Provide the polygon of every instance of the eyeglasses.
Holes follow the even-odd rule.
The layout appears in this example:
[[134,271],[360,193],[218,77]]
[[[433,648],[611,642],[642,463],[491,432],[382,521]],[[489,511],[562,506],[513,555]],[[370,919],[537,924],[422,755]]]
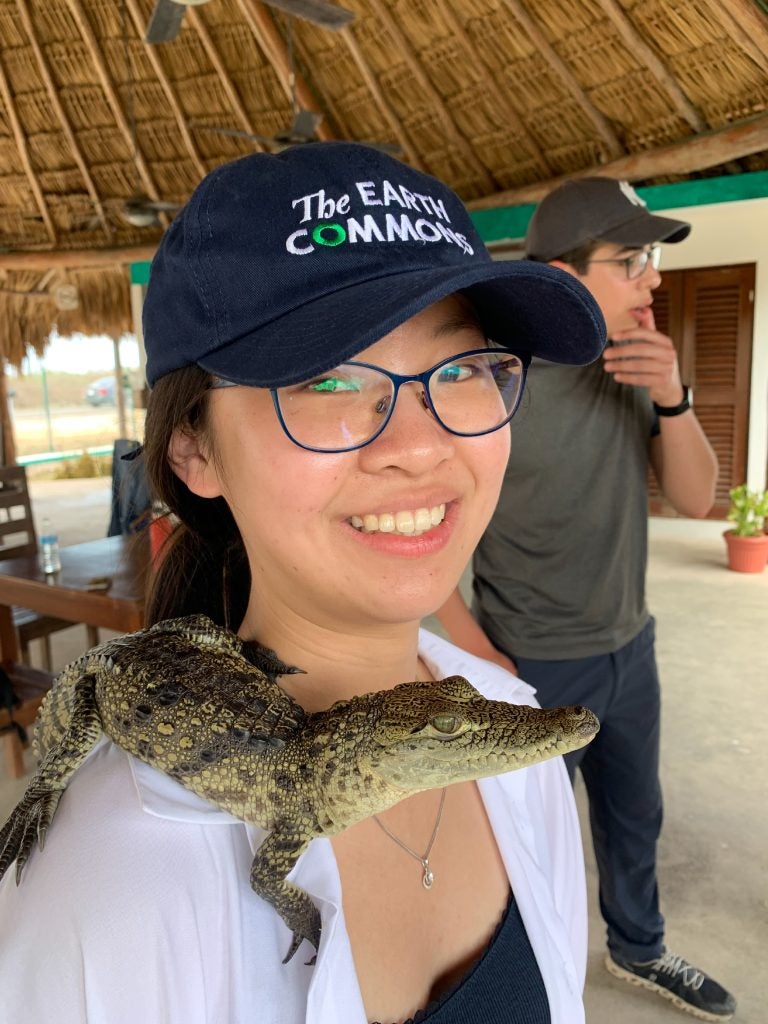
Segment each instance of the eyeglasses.
[[661,262],[661,246],[657,244],[646,250],[639,251],[628,257],[623,258],[592,260],[586,262],[591,263],[620,264],[625,266],[627,279],[632,280],[639,278],[645,273],[649,263],[654,270],[658,270]]
[[[278,419],[290,441],[309,451],[336,453],[355,450],[372,442],[386,427],[392,415],[399,390],[405,384],[414,383],[421,386],[420,400],[447,432],[459,436],[478,436],[498,430],[509,422],[517,408],[522,394],[529,360],[500,349],[478,349],[452,356],[420,374],[401,375],[364,362],[349,361],[299,384],[270,389]],[[215,377],[210,387],[214,389],[239,385]]]

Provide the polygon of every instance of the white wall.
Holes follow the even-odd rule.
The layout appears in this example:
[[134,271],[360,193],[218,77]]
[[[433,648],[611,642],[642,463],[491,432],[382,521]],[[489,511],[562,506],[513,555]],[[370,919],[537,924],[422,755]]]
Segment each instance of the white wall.
[[662,214],[688,221],[694,226],[690,235],[683,243],[664,246],[662,269],[684,269],[743,263],[756,263],[756,272],[748,459],[748,485],[754,489],[766,488],[766,465],[768,461],[768,197],[720,204],[656,211]]

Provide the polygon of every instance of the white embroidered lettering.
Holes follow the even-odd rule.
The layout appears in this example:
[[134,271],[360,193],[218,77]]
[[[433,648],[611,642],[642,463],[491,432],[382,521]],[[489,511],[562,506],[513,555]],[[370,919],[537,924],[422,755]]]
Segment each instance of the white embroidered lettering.
[[418,240],[418,236],[413,224],[407,214],[403,214],[399,216],[390,213],[386,213],[386,233],[387,241],[394,241],[396,236],[399,240],[404,241],[410,237],[414,240]]
[[419,238],[423,241],[431,242],[438,241],[443,237],[439,229],[432,223],[422,218],[416,221],[415,228]]
[[405,203],[397,191],[387,179],[384,179],[382,183],[382,192],[384,205],[389,206],[393,202],[398,204],[399,206],[404,207]]
[[308,235],[307,229],[299,229],[286,239],[286,248],[289,253],[300,255],[308,254],[314,251],[314,246],[310,245],[301,249],[297,244],[297,241],[302,235],[305,239]]
[[382,201],[375,198],[375,183],[370,181],[365,182],[357,182],[355,183],[364,205],[368,206],[375,205],[382,205]]
[[385,241],[384,236],[371,214],[365,214],[362,225],[357,219],[349,218],[347,222],[348,239],[350,243],[355,243],[359,240],[366,242],[370,242],[375,238],[380,241]]
[[407,209],[411,209],[418,212],[419,208],[413,193],[403,186],[399,187],[400,194],[403,199],[404,204]]

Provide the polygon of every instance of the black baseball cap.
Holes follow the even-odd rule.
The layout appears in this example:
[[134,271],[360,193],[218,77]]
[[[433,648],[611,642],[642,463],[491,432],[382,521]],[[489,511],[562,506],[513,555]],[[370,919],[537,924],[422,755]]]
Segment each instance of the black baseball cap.
[[431,304],[460,290],[473,302],[488,337],[523,357],[537,355],[556,362],[586,364],[597,359],[605,343],[604,320],[596,303],[579,281],[558,269],[521,260],[493,262],[460,199],[441,182],[373,148],[353,143],[332,142],[297,145],[277,154],[257,153],[221,166],[206,176],[164,235],[151,266],[143,319],[149,385],[173,370],[194,364],[235,383],[266,387],[294,384],[346,361]]
[[686,238],[692,229],[690,223],[650,214],[645,203],[628,182],[605,177],[595,176],[568,180],[549,193],[537,207],[529,223],[525,241],[526,256],[535,260],[546,261],[558,258],[591,241],[611,242],[627,248],[640,248],[655,242],[677,243]]

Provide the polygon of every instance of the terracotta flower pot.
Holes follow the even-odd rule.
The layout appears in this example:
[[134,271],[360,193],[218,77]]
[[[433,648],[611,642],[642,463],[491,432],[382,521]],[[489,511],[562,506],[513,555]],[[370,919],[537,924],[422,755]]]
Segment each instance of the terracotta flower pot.
[[744,537],[736,535],[733,530],[729,530],[724,533],[728,552],[728,564],[729,568],[736,571],[752,573],[759,573],[763,571],[768,560],[768,534]]

